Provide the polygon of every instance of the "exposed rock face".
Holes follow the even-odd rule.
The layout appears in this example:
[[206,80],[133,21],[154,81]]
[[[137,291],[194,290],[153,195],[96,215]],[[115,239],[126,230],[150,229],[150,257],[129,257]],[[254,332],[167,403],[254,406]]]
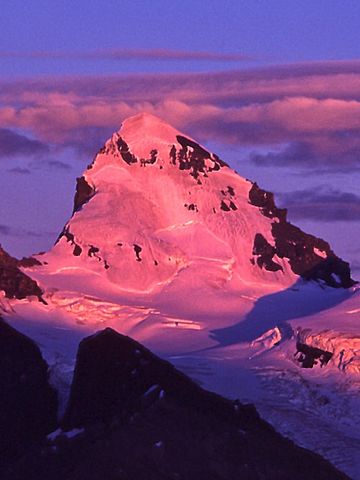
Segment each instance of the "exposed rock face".
[[[210,153],[198,144],[195,142],[181,135],[177,135],[176,138],[182,148],[178,152],[174,145],[171,154],[174,165],[178,164],[180,170],[190,170],[190,175],[194,177],[194,179],[198,179],[200,173],[205,176],[208,172],[221,170],[219,169],[227,164],[214,155]],[[211,161],[212,165],[207,167],[206,163],[207,159]]]
[[295,357],[301,364],[303,368],[313,368],[315,365],[320,364],[320,367],[326,366],[331,359],[333,355],[333,353],[314,347],[310,346],[305,343],[297,342],[296,346],[297,350],[295,354]]
[[275,271],[282,270],[282,266],[272,260],[276,252],[276,248],[270,245],[267,241],[262,234],[256,234],[254,241],[253,255],[257,256],[257,263],[261,268],[265,268],[269,271]]
[[117,145],[122,158],[127,164],[136,163],[138,160],[135,155],[131,153],[127,144],[120,136],[117,141]]
[[[57,241],[57,242],[63,237],[65,237],[67,242],[74,246],[73,253],[74,256],[80,256],[82,252],[82,248],[76,242],[75,235],[70,232],[70,228],[67,224],[67,226],[65,226]],[[91,251],[91,245],[90,247],[89,251],[90,249]],[[93,250],[92,253],[94,253]]]
[[261,240],[259,234],[254,239],[254,254],[259,255],[258,260],[268,271],[276,268],[272,259],[275,254],[280,258],[287,258],[294,273],[299,275],[307,280],[321,280],[330,286],[348,288],[356,283],[351,277],[349,264],[336,256],[326,241],[304,232],[299,228],[288,222],[286,218],[287,213],[286,209],[280,209],[276,207],[272,193],[261,189],[254,183],[249,193],[249,200],[252,205],[259,207],[262,215],[275,220],[272,224],[272,232],[275,242],[275,247],[264,243],[265,239]]
[[[190,174],[196,181],[201,174],[205,176],[212,171],[218,171],[222,167],[228,165],[216,155],[209,152],[197,143],[190,139],[181,135],[177,135],[176,139],[181,148],[177,148],[174,144],[170,151],[170,157],[172,165],[177,165],[180,170],[189,170]],[[125,139],[118,135],[115,143],[122,159],[129,165],[139,163],[143,166],[156,163],[158,152],[155,148],[149,152],[149,158],[145,158],[137,157],[131,150]],[[105,146],[99,153],[114,153],[114,146]],[[206,165],[206,160],[210,160],[210,165]],[[197,183],[201,184],[200,179]]]
[[40,263],[35,260],[32,262],[28,259],[17,260],[4,251],[0,245],[0,290],[4,291],[7,298],[13,298],[22,299],[28,296],[35,296],[42,300],[42,291],[36,282],[20,270],[20,266],[29,266],[29,262],[33,265]]
[[48,366],[42,357],[39,349],[35,343],[24,335],[18,332],[0,319],[0,451],[0,472],[4,464],[26,451],[33,442],[37,442],[56,427],[57,398],[56,393],[49,384],[48,377]]
[[272,192],[268,192],[262,189],[255,182],[249,192],[249,200],[252,205],[259,207],[263,215],[269,218],[273,218],[278,219],[281,221],[286,221],[287,209],[280,209],[275,206],[274,196]]
[[23,257],[20,261],[19,259],[18,264],[20,267],[29,268],[35,266],[41,266],[42,264],[39,260],[31,256],[29,257]]
[[95,193],[95,191],[86,181],[84,176],[77,178],[76,193],[75,192],[74,202],[73,213],[74,213],[80,209],[84,204],[88,202]]

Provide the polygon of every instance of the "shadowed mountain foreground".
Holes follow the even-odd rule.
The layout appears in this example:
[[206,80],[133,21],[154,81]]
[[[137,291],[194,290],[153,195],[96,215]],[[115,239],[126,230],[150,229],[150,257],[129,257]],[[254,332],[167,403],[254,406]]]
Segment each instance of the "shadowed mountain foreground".
[[[65,416],[60,422],[62,428],[49,435],[31,442],[20,454],[2,462],[0,473],[3,480],[37,480],[43,478],[54,480],[95,480],[110,479],[123,480],[164,479],[191,480],[212,479],[216,480],[251,479],[347,479],[319,456],[296,446],[276,433],[267,423],[261,420],[253,406],[231,401],[203,389],[167,362],[160,359],[135,341],[110,329],[106,329],[82,341],[79,347],[70,398]],[[0,340],[10,327],[1,324]],[[16,409],[18,397],[10,409]],[[46,434],[55,425],[50,422]]]

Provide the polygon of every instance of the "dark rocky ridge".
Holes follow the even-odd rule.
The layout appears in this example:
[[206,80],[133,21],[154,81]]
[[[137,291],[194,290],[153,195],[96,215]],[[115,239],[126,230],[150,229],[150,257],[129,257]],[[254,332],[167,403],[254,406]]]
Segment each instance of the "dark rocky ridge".
[[56,427],[57,399],[55,390],[49,385],[48,376],[48,366],[42,357],[39,349],[34,342],[11,327],[0,318],[0,450],[0,473],[1,466],[25,452],[33,442],[39,441]]
[[[169,154],[171,163],[174,165],[178,164],[180,170],[189,170],[192,177],[202,183],[198,179],[200,173],[206,176],[208,172],[221,170],[220,168],[228,165],[219,158],[219,157],[209,152],[195,142],[187,138],[177,134],[176,138],[181,147],[178,151],[174,144]],[[141,166],[145,166],[148,164],[156,164],[158,151],[154,149],[149,152],[149,158],[147,159],[139,158],[131,152],[129,147],[123,138],[119,137],[116,142],[119,152],[123,160],[129,165],[139,162]],[[205,159],[211,159],[214,164],[214,167],[207,167],[205,163]],[[113,153],[110,147],[101,150],[101,153]]]
[[119,138],[116,142],[120,153],[123,159],[127,164],[136,163],[138,160],[136,156],[130,152],[130,150],[126,142],[120,137]]
[[[217,171],[221,168],[228,165],[216,155],[209,152],[202,147],[197,143],[181,135],[177,135],[176,139],[181,146],[177,151],[175,144],[171,149],[169,155],[171,165],[178,165],[180,170],[189,170],[191,176],[199,182],[198,178],[201,172],[205,177],[210,171]],[[133,154],[125,140],[119,136],[116,141],[116,146],[113,144],[105,146],[98,152],[102,154],[114,154],[116,149],[123,160],[129,165],[137,163],[144,167],[148,164],[152,165],[156,163],[158,153],[156,149],[150,150],[148,159],[140,158]],[[210,159],[213,163],[213,167],[206,167],[205,159]],[[89,195],[93,194],[89,190]],[[84,186],[80,185],[81,189]]]
[[272,260],[276,252],[276,248],[270,245],[263,235],[258,233],[256,235],[254,240],[253,255],[257,256],[257,263],[260,268],[264,268],[269,271],[274,271],[283,270],[281,266],[277,263]]
[[249,192],[249,202],[253,205],[259,207],[263,215],[269,218],[275,218],[280,220],[278,221],[286,221],[287,210],[276,207],[274,199],[274,193],[270,192],[264,190],[259,187],[256,182],[254,182]]
[[[276,207],[273,194],[259,188],[255,182],[249,192],[249,202],[260,209],[261,213],[265,216],[274,220],[272,224],[272,232],[275,242],[275,247],[271,247],[272,251],[264,246],[264,241],[260,247],[258,233],[254,240],[254,254],[259,255],[258,260],[258,264],[271,271],[274,267],[272,259],[275,254],[280,258],[287,258],[294,273],[307,280],[324,281],[327,285],[337,288],[339,287],[346,288],[353,286],[356,282],[352,279],[349,264],[336,256],[326,241],[304,232],[286,220],[287,210]],[[315,253],[314,248],[324,252],[325,258]]]
[[[250,480],[298,480],[309,479],[344,480],[348,478],[319,456],[296,446],[275,432],[273,428],[259,417],[254,407],[229,400],[203,389],[167,362],[158,358],[137,342],[109,328],[82,341],[79,347],[70,398],[65,416],[61,423],[63,429],[84,428],[73,439],[61,434],[54,440],[34,441],[27,451],[21,451],[16,459],[5,460],[0,471],[2,480],[36,480],[47,478],[54,480],[146,480],[233,480],[238,478]],[[51,406],[52,400],[46,397]],[[42,433],[48,432],[49,426]]]
[[[156,163],[157,159],[158,152],[156,149],[152,149],[149,153],[149,158],[139,158],[131,152],[129,147],[125,140],[120,136],[116,139],[116,147],[114,144],[106,145],[100,149],[99,153],[102,154],[116,153],[120,153],[121,158],[129,165],[136,163],[140,163],[140,166],[144,167],[149,164],[152,165]],[[92,163],[90,167],[92,169]]]
[[[208,172],[221,170],[220,168],[228,165],[217,156],[210,153],[194,141],[180,135],[177,135],[177,141],[182,147],[178,152],[175,146],[173,146],[170,153],[171,162],[174,166],[178,163],[180,170],[189,170],[194,179],[198,179],[200,172],[206,177]],[[214,167],[207,167],[205,161],[206,159],[210,159],[214,163]]]
[[[122,335],[108,327],[107,329],[85,339],[80,343],[68,407],[63,422],[64,429],[70,429],[85,426],[95,422],[110,422],[118,415],[129,415],[150,405],[161,396],[161,390],[168,398],[172,398],[183,405],[226,418],[233,416],[234,406],[232,402],[204,390],[169,363],[159,358],[133,339]],[[253,406],[243,407],[236,409],[245,422],[249,418],[259,418]]]
[[76,243],[76,240],[74,234],[70,232],[70,229],[68,225],[66,225],[56,241],[56,243],[63,237],[65,237],[67,242],[74,246],[73,253],[74,256],[80,256],[82,252],[82,249],[80,245]]
[[36,296],[40,301],[44,301],[42,298],[42,291],[36,282],[20,270],[20,267],[25,266],[32,266],[40,264],[36,259],[29,259],[23,258],[21,261],[9,255],[0,245],[0,290],[4,291],[7,298],[23,299],[29,296]]
[[29,257],[23,257],[22,259],[18,260],[18,266],[26,268],[30,268],[34,266],[41,266],[42,264],[39,260],[31,256]]
[[74,199],[73,215],[76,212],[94,196],[95,192],[94,188],[89,185],[86,181],[85,176],[77,177],[76,191]]

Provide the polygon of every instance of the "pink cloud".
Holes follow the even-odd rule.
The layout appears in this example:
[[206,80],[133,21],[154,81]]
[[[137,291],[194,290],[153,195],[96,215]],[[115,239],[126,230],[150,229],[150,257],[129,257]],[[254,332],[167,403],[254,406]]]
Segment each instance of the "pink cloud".
[[241,102],[270,100],[286,96],[310,96],[316,98],[351,98],[359,96],[360,86],[360,62],[333,62],[262,68],[257,69],[215,73],[167,74],[139,74],[102,77],[76,77],[33,79],[14,82],[1,82],[0,98],[9,101],[17,98],[31,101],[31,97],[37,94],[50,96],[59,95],[70,99],[75,97],[112,99],[117,98],[142,101],[158,101],[165,98],[174,98],[185,101],[202,102],[207,99],[212,102],[230,101],[234,104]]
[[117,129],[122,119],[140,111],[147,111],[162,117],[180,129],[205,142],[210,140],[237,145],[306,145],[306,149],[297,147],[297,155],[292,149],[290,157],[301,163],[300,151],[310,152],[318,163],[330,160],[334,163],[356,163],[356,155],[360,130],[360,62],[333,62],[274,67],[265,69],[207,74],[172,74],[119,76],[100,78],[37,79],[10,83],[2,82],[0,92],[0,125],[4,128],[21,128],[30,132],[42,141],[60,145],[64,144],[81,146],[82,141],[86,142],[89,128],[92,132]]

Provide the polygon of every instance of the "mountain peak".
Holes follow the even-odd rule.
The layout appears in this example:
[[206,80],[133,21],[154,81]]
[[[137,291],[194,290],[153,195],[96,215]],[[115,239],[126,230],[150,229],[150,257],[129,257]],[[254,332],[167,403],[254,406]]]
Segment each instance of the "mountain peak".
[[118,133],[119,136],[125,140],[127,144],[132,146],[135,148],[141,146],[144,148],[150,142],[152,146],[155,144],[163,144],[170,145],[176,143],[176,137],[182,133],[180,132],[160,118],[147,112],[143,112],[130,117],[124,120]]
[[122,123],[119,133],[125,130],[130,130],[134,129],[138,130],[140,129],[157,128],[161,129],[162,128],[170,128],[175,131],[175,129],[169,125],[169,124],[159,117],[150,113],[146,112],[142,112],[126,118]]
[[[175,128],[158,117],[149,113],[143,112],[126,119],[122,122],[120,129],[116,132],[112,136],[99,151],[94,161],[90,166],[93,175],[96,170],[96,178],[99,170],[106,168],[111,164],[124,167],[126,163],[129,166],[136,164],[140,167],[147,165],[152,165],[159,169],[171,167],[171,169],[176,166],[178,170],[187,171],[200,185],[199,174],[206,176],[209,171],[217,171],[228,165],[187,135],[183,134]],[[85,176],[87,180],[92,175],[87,172]]]

